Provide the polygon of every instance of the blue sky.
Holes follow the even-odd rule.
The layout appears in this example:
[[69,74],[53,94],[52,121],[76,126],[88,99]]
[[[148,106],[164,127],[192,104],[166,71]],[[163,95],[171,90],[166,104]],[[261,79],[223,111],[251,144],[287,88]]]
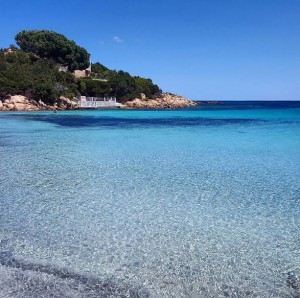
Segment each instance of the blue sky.
[[93,62],[98,61],[112,69],[122,69],[134,75],[149,77],[165,91],[182,95],[194,100],[300,100],[300,0],[176,0],[126,0],[89,0],[83,1],[71,0],[17,1],[12,2],[0,0],[1,19],[0,34],[0,47],[6,47],[14,42],[14,37],[20,30],[39,29],[52,30],[63,34],[85,48],[91,53]]

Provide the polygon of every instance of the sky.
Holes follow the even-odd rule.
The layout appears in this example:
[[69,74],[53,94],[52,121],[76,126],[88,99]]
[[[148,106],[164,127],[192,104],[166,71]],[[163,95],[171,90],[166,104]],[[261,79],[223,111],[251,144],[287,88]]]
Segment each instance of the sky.
[[127,71],[131,74],[152,79],[162,90],[181,95],[193,100],[300,100],[300,0],[143,0],[88,0],[84,1],[72,0],[48,0],[12,1],[0,0],[1,21],[0,30],[0,49],[15,43],[14,37],[20,30],[45,29],[63,34],[88,50],[91,55],[92,62],[99,62],[112,69]]

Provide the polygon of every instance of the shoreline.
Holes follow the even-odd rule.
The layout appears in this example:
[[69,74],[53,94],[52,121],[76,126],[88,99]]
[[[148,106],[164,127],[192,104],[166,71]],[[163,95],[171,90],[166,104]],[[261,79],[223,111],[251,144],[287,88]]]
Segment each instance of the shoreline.
[[[30,99],[22,95],[13,95],[1,100],[0,101],[0,111],[6,112],[13,111],[26,111],[30,112],[43,111],[51,111],[80,110],[92,110],[92,108],[80,108],[78,102],[62,96],[55,101],[53,105],[47,105],[41,100],[38,101]],[[125,110],[138,109],[136,110],[147,109],[161,110],[166,109],[181,109],[190,107],[194,107],[200,104],[200,102],[195,102],[187,99],[181,96],[176,95],[169,93],[163,93],[155,99],[149,99],[145,97],[141,94],[142,99],[136,98],[132,100],[126,102],[121,106],[114,106],[108,107],[103,108],[103,110],[112,109],[120,109]],[[96,108],[96,110],[102,110],[101,108]]]

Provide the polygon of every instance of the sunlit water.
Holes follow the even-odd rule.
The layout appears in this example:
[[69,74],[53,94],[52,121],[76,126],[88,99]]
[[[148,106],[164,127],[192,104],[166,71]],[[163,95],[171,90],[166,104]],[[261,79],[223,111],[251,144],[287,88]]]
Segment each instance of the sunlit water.
[[300,103],[229,103],[219,106],[208,106],[178,111],[86,111],[22,113],[0,113],[0,297],[300,297]]

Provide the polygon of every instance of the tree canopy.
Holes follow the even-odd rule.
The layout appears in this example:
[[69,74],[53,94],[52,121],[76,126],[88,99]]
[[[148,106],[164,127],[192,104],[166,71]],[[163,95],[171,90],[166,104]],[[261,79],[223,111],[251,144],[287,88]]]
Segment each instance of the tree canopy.
[[142,78],[137,76],[132,76],[128,73],[123,71],[119,71],[111,70],[101,64],[97,62],[98,63],[92,64],[92,78],[104,79],[107,80],[111,88],[110,95],[116,96],[120,101],[124,101],[139,97],[141,93],[145,94],[147,98],[152,98],[157,94],[162,92],[157,85],[153,84],[151,79]]
[[87,96],[98,97],[104,97],[107,95],[111,93],[111,87],[109,83],[105,81],[102,81],[94,80],[90,78],[81,78],[77,80],[78,88],[79,91],[81,95]]
[[22,31],[17,34],[15,38],[16,42],[20,48],[26,52],[29,52],[39,56],[39,57],[44,58],[53,59],[57,63],[68,67],[72,71],[76,69],[86,69],[89,65],[89,55],[85,48],[79,46],[73,41],[68,39],[63,35],[52,31],[42,30],[30,30],[28,31]]

